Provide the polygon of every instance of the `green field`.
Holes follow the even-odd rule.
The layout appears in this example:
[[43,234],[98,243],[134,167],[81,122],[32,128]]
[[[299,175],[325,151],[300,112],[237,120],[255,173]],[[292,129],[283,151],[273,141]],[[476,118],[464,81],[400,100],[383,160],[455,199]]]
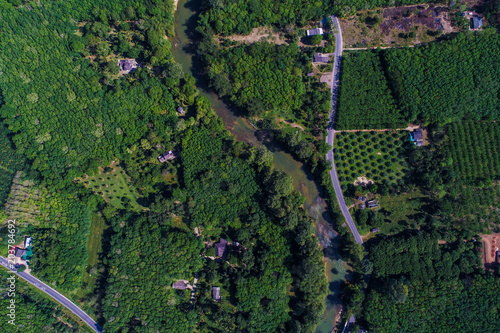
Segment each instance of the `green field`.
[[402,178],[408,170],[404,157],[403,144],[410,138],[407,131],[394,132],[390,131],[382,131],[378,132],[372,131],[370,132],[341,132],[336,134],[335,139],[335,161],[340,182],[342,185],[353,184],[360,177],[365,177],[377,184],[385,180],[392,184]]
[[89,238],[87,240],[86,248],[88,256],[86,266],[83,272],[82,281],[86,286],[85,291],[83,288],[78,290],[77,295],[82,298],[86,293],[93,292],[96,286],[96,282],[99,275],[98,270],[99,256],[102,251],[102,235],[107,226],[104,218],[100,212],[93,212],[90,217],[91,222]]
[[144,208],[137,203],[137,199],[141,196],[133,185],[131,185],[131,179],[120,166],[115,165],[111,168],[105,168],[99,167],[99,173],[92,176],[87,175],[77,180],[92,190],[95,193],[103,197],[106,202],[119,209],[124,209],[126,205],[129,205],[132,210],[140,211]]

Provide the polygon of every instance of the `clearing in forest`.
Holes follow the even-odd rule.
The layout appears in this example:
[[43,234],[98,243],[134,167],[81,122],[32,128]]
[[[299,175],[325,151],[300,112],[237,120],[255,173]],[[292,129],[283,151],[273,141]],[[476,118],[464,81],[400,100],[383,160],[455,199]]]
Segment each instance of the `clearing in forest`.
[[223,43],[226,39],[232,42],[237,42],[245,44],[250,44],[262,41],[273,43],[279,45],[283,44],[287,44],[287,42],[283,36],[282,33],[274,32],[270,29],[266,27],[257,27],[252,30],[248,35],[233,35],[225,37],[223,36],[216,36],[219,43]]
[[403,144],[409,144],[409,136],[407,131],[402,131],[398,132],[337,132],[335,139],[335,161],[340,182],[342,185],[353,184],[358,180],[358,177],[365,177],[379,184],[385,180],[392,184],[402,178],[408,169],[403,153]]
[[443,34],[447,34],[458,30],[456,27],[452,27],[450,13],[449,9],[444,6],[436,6],[433,4],[424,4],[426,5],[404,6],[373,10],[362,10],[357,12],[356,15],[340,20],[342,29],[345,47],[393,47],[414,45],[433,41]]
[[141,196],[136,189],[131,183],[131,179],[120,166],[115,163],[112,168],[106,167],[107,168],[99,167],[99,173],[91,176],[87,175],[85,177],[77,179],[77,181],[82,183],[89,188],[95,193],[101,196],[107,202],[113,206],[120,209],[124,209],[126,205],[129,205],[132,210],[140,211],[144,208],[137,203],[137,199]]
[[496,262],[496,248],[499,247],[500,239],[500,234],[496,233],[492,234],[479,234],[482,239],[483,247],[481,257],[482,262],[485,270],[493,270]]

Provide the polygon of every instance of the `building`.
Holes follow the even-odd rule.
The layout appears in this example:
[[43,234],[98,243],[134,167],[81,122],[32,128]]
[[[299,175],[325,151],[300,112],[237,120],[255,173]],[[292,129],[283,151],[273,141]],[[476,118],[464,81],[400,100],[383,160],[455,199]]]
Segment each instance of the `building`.
[[423,135],[423,130],[419,128],[418,130],[417,128],[414,132],[410,133],[410,140],[416,144],[418,146],[424,146]]
[[134,60],[136,59],[121,59],[123,60],[119,60],[118,63],[120,70],[125,72],[129,72],[137,68],[138,67],[138,63]]
[[319,62],[328,63],[329,61],[329,55],[325,55],[321,53],[315,53],[314,58],[314,62]]
[[225,239],[221,238],[220,239],[219,243],[216,243],[215,246],[215,255],[222,258],[224,256],[226,249],[227,245],[227,241]]
[[177,112],[182,115],[185,113],[184,109],[182,109],[184,108],[179,106],[177,109]]
[[213,287],[213,299],[216,301],[220,300],[221,296],[220,298],[220,287]]
[[367,204],[368,208],[373,208],[378,207],[377,201],[375,200],[370,200],[372,201],[368,201]]
[[30,247],[32,244],[32,237],[28,236],[25,236],[24,245],[25,248]]
[[18,247],[16,247],[14,251],[15,258],[16,257],[17,257],[21,258],[26,255],[27,251],[26,249],[22,249]]
[[175,158],[175,154],[171,151],[169,151],[159,156],[158,159],[161,163],[165,162],[169,160],[171,160]]
[[472,18],[471,19],[471,28],[474,29],[480,29],[478,28],[482,27],[482,19],[478,17],[474,17]]
[[359,206],[360,209],[365,209],[365,207],[366,207],[364,203],[360,203]]
[[174,283],[173,283],[172,287],[173,289],[184,290],[190,287],[190,285],[188,281],[184,280],[180,280]]
[[379,228],[375,228],[371,229],[371,232],[374,233],[379,232]]
[[362,196],[358,197],[358,200],[364,202],[368,201],[367,200],[367,197],[365,196]]
[[317,28],[315,29],[307,30],[307,36],[319,35],[323,35],[323,29],[321,28]]

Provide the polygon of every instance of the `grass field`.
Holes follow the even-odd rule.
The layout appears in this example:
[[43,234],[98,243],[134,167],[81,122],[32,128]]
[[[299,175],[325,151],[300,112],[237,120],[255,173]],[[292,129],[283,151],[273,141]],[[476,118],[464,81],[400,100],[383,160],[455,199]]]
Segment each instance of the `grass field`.
[[102,251],[102,237],[104,230],[108,227],[100,212],[95,212],[91,214],[91,220],[90,233],[87,241],[86,248],[88,256],[86,267],[82,274],[82,282],[86,284],[87,286],[86,290],[79,289],[76,296],[83,297],[87,293],[92,291],[95,289],[98,276],[97,268],[99,261],[99,256]]
[[335,139],[335,161],[339,178],[342,185],[353,184],[360,177],[365,177],[375,183],[379,183],[385,180],[392,183],[403,177],[408,170],[402,148],[405,142],[410,139],[407,131],[392,132],[392,131],[371,132],[341,132],[336,134]]
[[103,197],[106,202],[117,208],[121,209],[125,208],[125,205],[129,205],[133,211],[140,211],[144,208],[137,203],[137,199],[140,195],[135,187],[131,185],[131,180],[130,178],[121,167],[116,164],[112,164],[112,166],[108,168],[99,167],[99,173],[91,176],[87,175],[77,180],[92,190],[95,193]]

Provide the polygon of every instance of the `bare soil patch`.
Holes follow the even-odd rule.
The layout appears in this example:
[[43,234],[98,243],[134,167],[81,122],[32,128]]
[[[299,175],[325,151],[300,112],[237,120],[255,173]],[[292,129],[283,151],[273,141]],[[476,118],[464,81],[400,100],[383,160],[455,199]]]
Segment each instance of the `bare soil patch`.
[[482,254],[481,258],[485,270],[493,270],[496,263],[496,258],[495,253],[498,248],[500,241],[500,234],[490,234],[492,235],[481,234],[483,245]]
[[[442,34],[447,34],[458,30],[451,23],[451,18],[449,8],[445,6],[437,6],[433,4],[395,7],[375,10],[360,11],[354,16],[340,20],[344,37],[344,44],[346,48],[353,47],[387,47],[410,46],[430,42],[438,38]],[[410,33],[415,33],[414,37],[409,36]]]
[[366,186],[370,185],[374,183],[374,181],[363,176],[359,176],[354,182],[354,185],[359,186]]
[[247,35],[233,35],[225,37],[221,36],[216,37],[220,44],[224,40],[228,40],[242,43],[247,44],[255,43],[261,41],[266,41],[270,43],[274,43],[278,45],[287,44],[287,42],[284,37],[280,33],[274,32],[270,29],[265,27],[259,27],[253,29],[251,33]]

